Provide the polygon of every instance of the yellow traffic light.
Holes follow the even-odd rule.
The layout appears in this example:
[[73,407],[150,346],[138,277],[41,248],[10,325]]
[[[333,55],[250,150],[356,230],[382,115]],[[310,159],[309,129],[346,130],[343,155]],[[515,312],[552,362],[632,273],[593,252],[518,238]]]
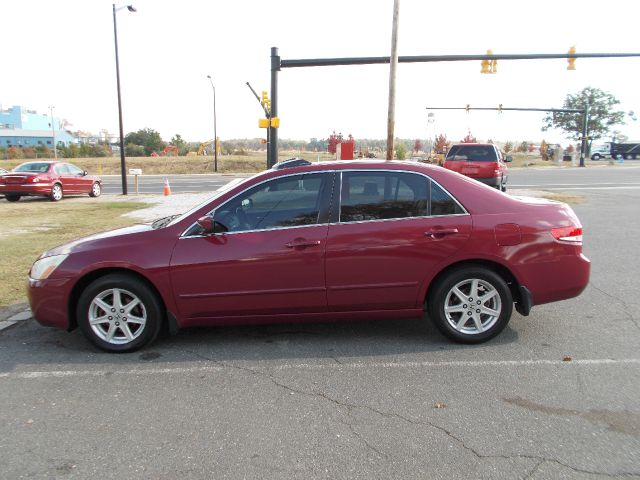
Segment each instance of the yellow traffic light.
[[261,102],[263,105],[267,102],[269,101],[267,91],[262,90],[262,98]]
[[279,128],[280,124],[280,118],[278,117],[273,117],[269,120],[271,120],[271,127],[275,128]]
[[265,118],[260,118],[259,121],[259,128],[269,128],[270,124],[270,123],[269,119]]
[[[485,59],[481,61],[481,73],[486,74],[497,73],[497,60],[493,60]],[[487,55],[493,55],[492,49],[488,49],[490,50],[487,50]]]
[[[576,58],[568,58],[567,61],[568,63],[567,70],[576,70],[575,66]],[[576,53],[576,48],[577,47],[573,46],[569,49],[568,54],[572,55]]]
[[485,59],[481,61],[481,72],[482,74],[486,74],[491,73],[490,70],[490,61]]

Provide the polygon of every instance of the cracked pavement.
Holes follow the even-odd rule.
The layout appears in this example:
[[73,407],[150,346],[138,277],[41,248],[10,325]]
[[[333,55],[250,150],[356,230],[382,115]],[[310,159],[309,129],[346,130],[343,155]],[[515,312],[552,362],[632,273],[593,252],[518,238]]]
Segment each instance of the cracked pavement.
[[593,262],[592,282],[582,296],[569,301],[536,307],[528,318],[516,314],[501,336],[483,345],[465,346],[449,343],[423,319],[404,321],[189,329],[133,354],[109,355],[96,351],[81,335],[44,328],[31,321],[19,322],[0,333],[0,478],[281,479],[408,479],[565,479],[640,478],[640,369],[638,257],[631,254],[640,235],[640,221],[635,214],[640,197],[634,190],[587,192],[587,201],[574,207],[585,227],[585,253]]

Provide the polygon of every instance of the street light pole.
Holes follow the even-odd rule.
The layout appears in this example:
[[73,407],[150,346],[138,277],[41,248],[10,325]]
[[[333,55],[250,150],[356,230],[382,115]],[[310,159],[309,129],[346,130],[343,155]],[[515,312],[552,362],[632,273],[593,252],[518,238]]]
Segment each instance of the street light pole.
[[53,142],[54,154],[54,158],[57,162],[57,148],[55,131],[55,127],[53,113],[54,106],[50,106],[49,105],[52,130]]
[[217,144],[217,124],[216,103],[216,94],[215,87],[213,83],[211,75],[207,75],[213,90],[214,108],[214,171],[216,172],[218,171]]
[[116,69],[117,91],[119,122],[120,155],[121,167],[122,194],[127,196],[126,160],[125,159],[124,143],[123,122],[122,113],[121,90],[119,67],[119,60],[117,34],[116,12],[126,7],[131,12],[136,12],[136,9],[132,5],[128,5],[125,7],[116,8],[116,4],[113,4],[113,13],[114,35],[115,51]]

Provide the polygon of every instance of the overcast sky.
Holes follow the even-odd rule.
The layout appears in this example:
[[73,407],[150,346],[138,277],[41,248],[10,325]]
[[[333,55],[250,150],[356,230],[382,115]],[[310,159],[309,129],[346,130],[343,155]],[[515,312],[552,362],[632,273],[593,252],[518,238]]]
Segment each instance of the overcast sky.
[[[270,47],[277,46],[283,59],[355,56],[389,56],[393,0],[254,1],[136,0],[137,14],[123,10],[117,13],[125,133],[146,127],[158,130],[166,141],[177,132],[190,142],[213,138],[213,94],[207,76],[212,75],[216,86],[218,135],[223,139],[264,136],[257,124],[262,110],[245,84],[248,80],[258,92],[269,89]],[[470,106],[560,107],[566,95],[591,85],[612,93],[622,102],[621,109],[640,112],[638,81],[640,58],[623,59],[577,59],[577,71],[566,71],[566,60],[499,62],[497,75],[480,75],[480,62],[399,64],[397,84],[396,137],[425,139],[441,132],[458,141],[470,130],[478,139],[566,141],[559,132],[541,132],[542,113],[435,112],[435,124],[428,126],[426,106]],[[114,134],[118,130],[113,34],[112,3],[101,0],[1,1],[3,47],[1,51],[0,103],[4,109],[17,104],[46,114],[48,105],[55,105],[55,115],[70,121],[73,129],[97,132],[104,127]],[[640,11],[640,1],[540,0],[533,2],[400,0],[399,55],[483,54],[490,48],[496,53],[562,53],[575,44],[578,52],[640,52],[636,20]],[[386,138],[389,65],[282,69],[279,78],[280,138],[325,138],[334,130],[360,138]],[[620,129],[632,139],[640,139],[638,121]]]

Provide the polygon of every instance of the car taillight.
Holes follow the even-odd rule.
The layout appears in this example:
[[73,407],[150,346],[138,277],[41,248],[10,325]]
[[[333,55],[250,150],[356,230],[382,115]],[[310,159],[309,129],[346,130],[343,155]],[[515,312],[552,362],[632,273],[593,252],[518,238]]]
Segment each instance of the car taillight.
[[551,230],[552,236],[557,240],[578,244],[582,244],[583,238],[583,232],[581,227],[565,227],[561,228],[555,228]]

